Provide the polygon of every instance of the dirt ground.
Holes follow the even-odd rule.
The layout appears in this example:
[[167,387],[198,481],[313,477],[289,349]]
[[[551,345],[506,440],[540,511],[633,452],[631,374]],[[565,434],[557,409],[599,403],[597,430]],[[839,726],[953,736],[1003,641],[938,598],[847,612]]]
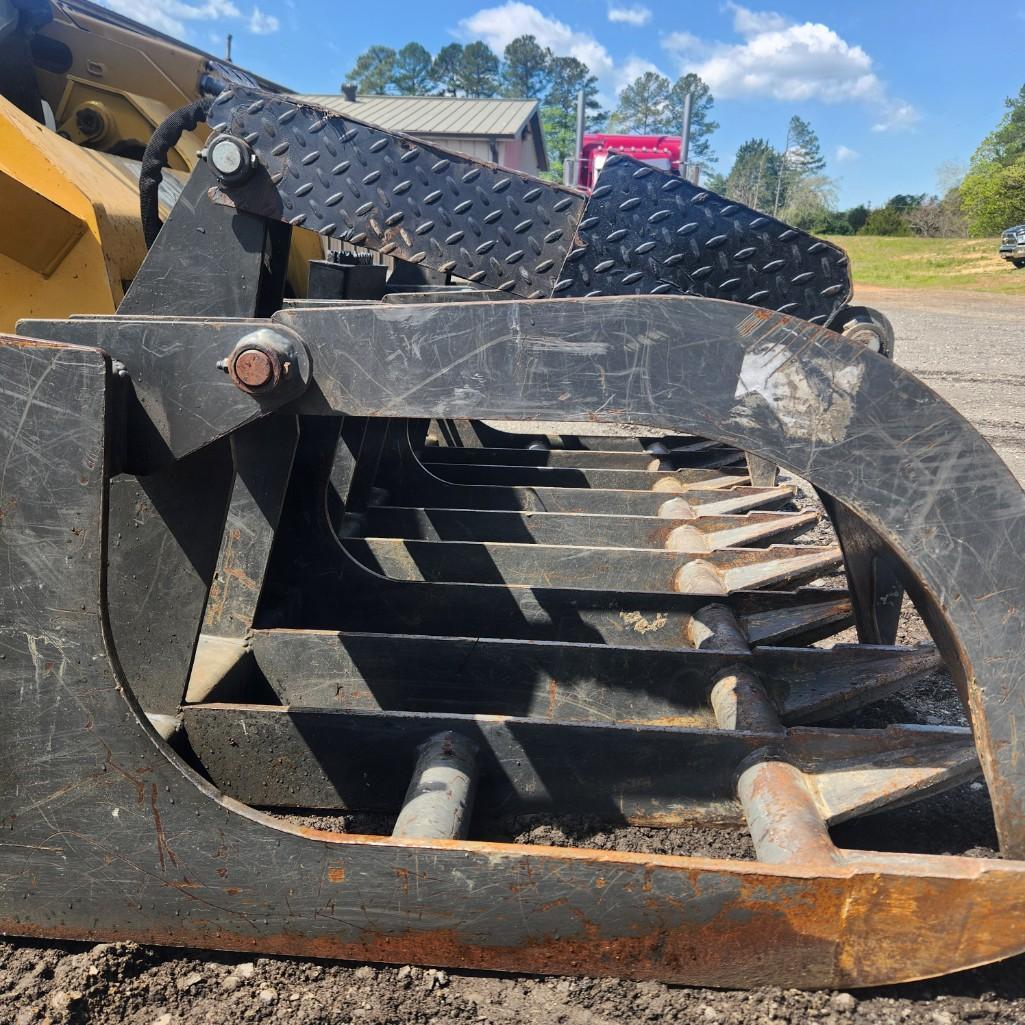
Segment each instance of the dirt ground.
[[[216,1025],[239,1022],[352,1023],[411,1025],[534,1023],[577,1025],[646,1021],[700,1025],[765,1025],[779,1023],[950,1025],[962,1022],[989,1025],[1025,1022],[1025,957],[941,979],[875,990],[809,993],[771,988],[735,992],[600,979],[541,978],[402,967],[388,967],[184,952],[125,944],[83,944],[0,941],[0,1025]],[[897,358],[959,407],[990,439],[1020,477],[1025,480],[1025,414],[1018,389],[1025,386],[1019,347],[1025,315],[1025,299],[875,290],[859,292],[859,300],[887,311],[897,328]],[[833,836],[842,846],[993,857],[996,842],[985,789],[977,781],[919,804],[836,828]],[[489,838],[548,844],[744,858],[753,857],[749,836],[740,832],[617,828],[582,819],[550,821],[533,818],[481,824]],[[934,724],[966,723],[946,674],[939,673],[914,687],[838,722],[870,726],[898,721]],[[913,611],[904,610],[899,641],[912,644],[926,635]],[[811,539],[826,540],[827,527]]]

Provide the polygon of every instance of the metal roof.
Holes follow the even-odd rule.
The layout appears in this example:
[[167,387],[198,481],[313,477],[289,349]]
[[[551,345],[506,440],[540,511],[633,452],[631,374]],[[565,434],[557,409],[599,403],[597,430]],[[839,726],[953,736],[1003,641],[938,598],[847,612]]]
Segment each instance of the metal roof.
[[348,101],[341,94],[325,95],[303,95],[300,99],[376,125],[386,130],[421,136],[461,136],[491,138],[516,138],[538,111],[538,102],[533,100],[422,96],[359,95],[355,101]]

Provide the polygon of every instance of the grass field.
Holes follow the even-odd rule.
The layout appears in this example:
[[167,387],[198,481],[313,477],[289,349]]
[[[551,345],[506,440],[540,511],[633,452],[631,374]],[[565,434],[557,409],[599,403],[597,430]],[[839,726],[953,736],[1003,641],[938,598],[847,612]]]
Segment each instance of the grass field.
[[855,285],[875,287],[948,289],[1025,295],[1025,269],[1015,270],[1011,264],[998,257],[998,239],[940,239],[911,237],[845,236],[830,239],[850,254]]

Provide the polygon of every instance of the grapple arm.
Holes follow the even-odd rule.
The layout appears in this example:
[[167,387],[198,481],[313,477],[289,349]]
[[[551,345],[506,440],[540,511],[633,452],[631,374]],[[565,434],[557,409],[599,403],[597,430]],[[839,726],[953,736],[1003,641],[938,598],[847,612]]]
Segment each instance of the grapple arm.
[[[199,170],[164,227],[119,316],[26,322],[0,343],[0,670],[7,733],[1,751],[0,932],[521,971],[608,974],[712,985],[863,986],[942,973],[1021,952],[1025,930],[1025,785],[1016,741],[1023,642],[1025,494],[968,423],[903,369],[824,326],[846,296],[847,264],[799,234],[780,240],[770,219],[675,186],[622,159],[611,190],[587,199],[274,97],[237,90],[215,106],[221,125],[256,154],[254,174],[228,189]],[[323,231],[512,294],[500,300],[442,291],[443,299],[280,303],[283,221],[311,225]],[[1005,860],[841,849],[830,825],[942,792],[983,771]],[[583,815],[615,825],[747,830],[751,860],[495,843],[496,818]],[[845,715],[944,665],[964,696],[972,727],[862,726]],[[862,616],[886,631],[875,603],[890,578],[909,591],[937,646],[817,645]],[[816,521],[815,512],[785,510],[795,485],[753,486],[743,452],[802,476],[827,495],[846,546],[789,544]],[[664,250],[725,222],[696,249],[709,274]],[[854,593],[803,585],[839,569],[846,554]],[[613,426],[616,436],[548,434],[551,423]],[[743,254],[762,231],[784,267]],[[530,434],[505,433],[481,420],[519,421]],[[494,234],[471,249],[463,241],[488,222]],[[757,297],[767,279],[796,296]],[[802,318],[757,305],[801,303]],[[594,213],[630,182],[634,195]]]

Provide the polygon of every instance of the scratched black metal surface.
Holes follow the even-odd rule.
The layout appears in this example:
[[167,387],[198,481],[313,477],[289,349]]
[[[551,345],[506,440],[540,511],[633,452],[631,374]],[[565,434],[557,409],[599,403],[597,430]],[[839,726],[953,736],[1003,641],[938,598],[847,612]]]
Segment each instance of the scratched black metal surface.
[[481,285],[528,297],[550,296],[568,253],[584,202],[583,194],[485,163],[306,104],[244,87],[222,93],[211,108],[209,124],[242,137],[252,146],[268,176],[227,192],[239,207],[255,213],[267,213],[312,230],[440,270]]
[[624,155],[611,155],[603,167],[577,229],[580,245],[569,254],[564,271],[553,292],[559,296],[638,294],[693,294],[770,308],[823,324],[852,294],[848,258],[841,249],[767,215]]

